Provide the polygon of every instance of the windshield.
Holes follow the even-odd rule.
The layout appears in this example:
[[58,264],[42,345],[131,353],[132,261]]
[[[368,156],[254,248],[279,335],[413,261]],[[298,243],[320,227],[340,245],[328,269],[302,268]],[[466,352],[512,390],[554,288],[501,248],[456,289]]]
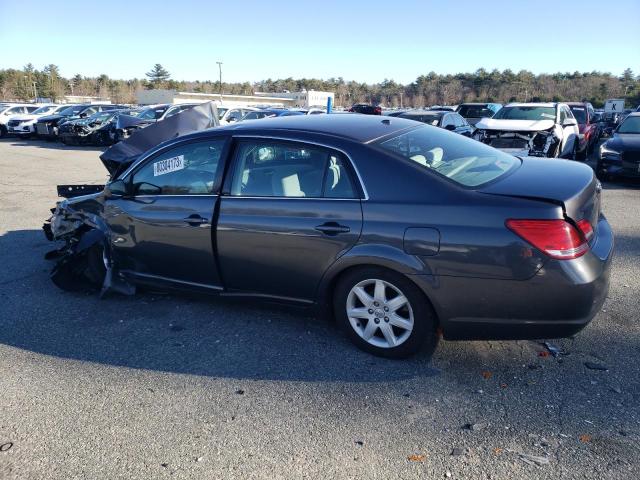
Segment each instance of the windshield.
[[58,113],[59,115],[68,116],[77,115],[83,110],[87,107],[83,105],[77,105],[75,106],[71,106],[66,108],[59,112]]
[[267,117],[272,117],[276,116],[276,113],[270,112],[250,112],[242,118],[243,122],[245,120],[252,120],[259,119]]
[[230,109],[227,108],[219,107],[217,108],[219,120],[223,120],[222,119],[225,113]]
[[423,126],[379,143],[382,148],[407,159],[428,170],[445,177],[465,187],[477,187],[500,177],[519,166],[521,161],[515,157],[476,141],[436,127]]
[[155,107],[149,108],[140,113],[138,118],[146,120],[156,120],[162,117],[162,116],[166,111],[169,108],[165,106],[166,107]]
[[585,124],[586,122],[586,109],[583,107],[570,107],[571,110],[574,116],[579,124]]
[[89,123],[98,122],[104,122],[110,117],[115,114],[112,113],[114,112],[100,112],[91,116],[87,119]]
[[430,113],[423,114],[407,113],[403,113],[405,114],[398,115],[398,117],[412,120],[437,126],[442,115],[436,113],[428,114]]
[[635,134],[640,134],[640,116],[628,116],[618,128],[617,133]]
[[34,115],[43,114],[50,112],[55,108],[57,108],[54,106],[43,106],[38,108],[32,112],[30,113]]
[[555,107],[529,106],[506,106],[499,110],[493,117],[495,119],[526,120],[555,120],[556,116]]
[[480,105],[463,105],[459,108],[458,113],[465,118],[477,118],[492,117],[495,113],[486,106]]

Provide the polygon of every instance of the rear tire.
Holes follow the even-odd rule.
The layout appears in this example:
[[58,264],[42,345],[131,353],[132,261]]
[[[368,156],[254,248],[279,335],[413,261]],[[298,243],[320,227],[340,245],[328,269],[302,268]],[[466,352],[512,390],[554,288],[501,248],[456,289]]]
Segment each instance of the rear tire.
[[333,300],[334,313],[338,323],[350,339],[358,348],[375,355],[388,358],[405,358],[423,350],[430,358],[438,343],[435,314],[423,293],[414,283],[403,275],[386,269],[371,266],[359,268],[349,271],[340,278],[334,291]]
[[8,133],[8,132],[7,128],[3,125],[0,125],[0,138],[1,138],[5,137]]

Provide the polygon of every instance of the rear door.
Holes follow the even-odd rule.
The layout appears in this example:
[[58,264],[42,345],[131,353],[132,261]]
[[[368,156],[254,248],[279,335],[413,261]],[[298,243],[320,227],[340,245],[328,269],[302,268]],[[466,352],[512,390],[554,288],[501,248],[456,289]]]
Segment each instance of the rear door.
[[330,265],[357,242],[362,228],[361,191],[348,158],[340,152],[317,145],[266,138],[239,138],[236,143],[232,169],[227,177],[221,199],[216,238],[221,275],[227,290],[307,302],[313,300],[321,277]]
[[196,285],[217,289],[221,286],[214,254],[212,230],[224,160],[226,140],[223,136],[208,140],[188,141],[173,146],[160,152],[147,160],[126,177],[131,189],[131,196],[110,199],[106,203],[105,216],[113,233],[112,246],[118,265],[130,275],[142,279]]

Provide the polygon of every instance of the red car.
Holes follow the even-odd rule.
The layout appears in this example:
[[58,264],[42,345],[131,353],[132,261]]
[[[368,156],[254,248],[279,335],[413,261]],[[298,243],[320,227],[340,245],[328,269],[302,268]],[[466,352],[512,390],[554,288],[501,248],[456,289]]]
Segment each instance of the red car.
[[587,102],[567,102],[567,103],[578,123],[579,131],[579,146],[577,154],[577,158],[584,159],[592,152],[597,143],[601,133],[599,124],[593,106]]

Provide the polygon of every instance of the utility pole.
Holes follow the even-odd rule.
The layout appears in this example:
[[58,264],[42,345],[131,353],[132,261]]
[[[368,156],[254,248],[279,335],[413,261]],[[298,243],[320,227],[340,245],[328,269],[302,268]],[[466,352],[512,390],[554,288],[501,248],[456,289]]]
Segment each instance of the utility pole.
[[[222,95],[222,71],[221,66],[222,68],[222,62],[218,61],[216,63],[218,64],[219,70],[219,93],[221,97]],[[222,97],[221,100],[222,102]]]
[[34,102],[38,103],[37,102],[37,97],[38,99],[37,92],[37,83],[38,82],[34,81],[31,83],[33,84],[34,94]]
[[403,106],[403,92],[401,91],[399,92],[400,98],[400,107],[402,110]]

